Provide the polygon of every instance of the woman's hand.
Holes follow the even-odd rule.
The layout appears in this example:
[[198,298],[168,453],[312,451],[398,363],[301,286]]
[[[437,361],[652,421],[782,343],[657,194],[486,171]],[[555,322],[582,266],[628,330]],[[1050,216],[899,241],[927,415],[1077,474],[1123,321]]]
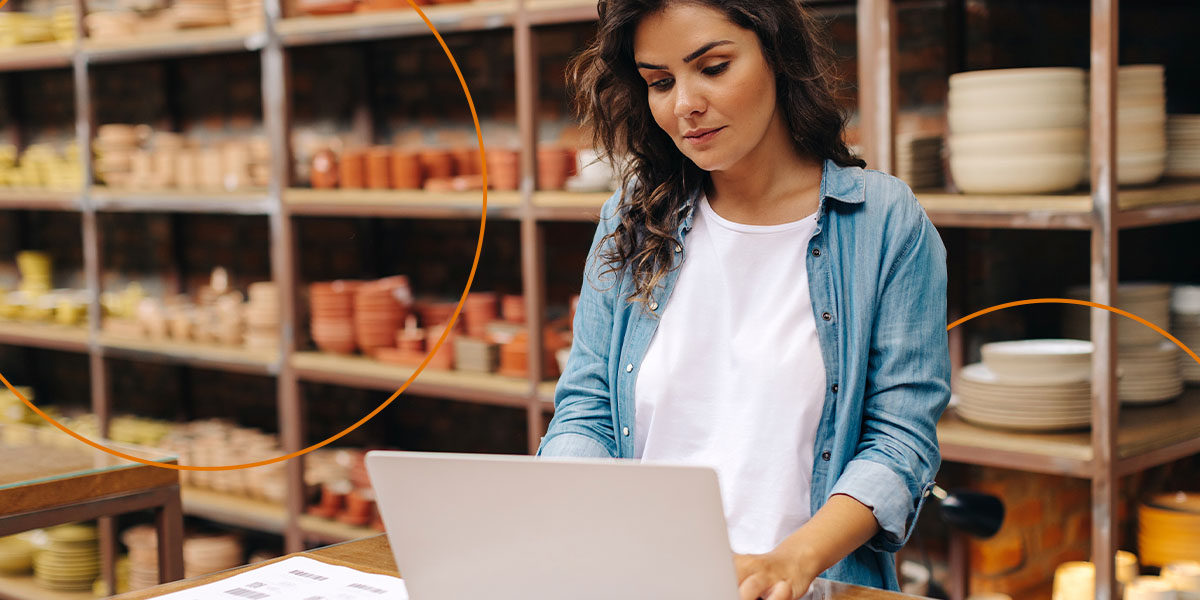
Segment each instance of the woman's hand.
[[803,557],[788,553],[779,548],[771,552],[763,554],[734,555],[736,573],[739,584],[739,600],[796,600],[805,594],[818,573]]

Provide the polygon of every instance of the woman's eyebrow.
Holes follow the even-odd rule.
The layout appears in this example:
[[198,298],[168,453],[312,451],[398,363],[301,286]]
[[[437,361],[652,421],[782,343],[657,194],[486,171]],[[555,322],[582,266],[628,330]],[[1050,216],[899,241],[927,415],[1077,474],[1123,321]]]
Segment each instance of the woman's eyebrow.
[[[706,44],[684,57],[682,62],[688,63],[704,54],[713,48],[722,45],[734,43],[730,40],[718,40]],[[636,62],[637,66],[642,69],[661,70],[666,70],[667,66],[657,65],[641,62]]]

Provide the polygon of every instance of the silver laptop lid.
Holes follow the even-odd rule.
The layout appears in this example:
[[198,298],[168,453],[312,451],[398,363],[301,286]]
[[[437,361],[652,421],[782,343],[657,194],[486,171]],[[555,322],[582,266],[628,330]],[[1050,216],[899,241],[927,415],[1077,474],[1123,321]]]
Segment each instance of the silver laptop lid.
[[641,464],[633,461],[555,460],[530,457],[374,451],[366,455],[366,464],[396,562],[413,600],[611,600],[615,598],[687,598],[691,600],[729,600],[737,597],[736,579],[715,470],[708,468]]

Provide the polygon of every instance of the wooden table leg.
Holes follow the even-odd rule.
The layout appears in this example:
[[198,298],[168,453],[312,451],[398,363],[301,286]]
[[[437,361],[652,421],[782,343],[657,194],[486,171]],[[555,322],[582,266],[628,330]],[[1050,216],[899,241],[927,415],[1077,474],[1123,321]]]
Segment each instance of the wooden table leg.
[[183,534],[182,511],[179,486],[171,486],[161,507],[156,510],[156,524],[158,540],[157,546],[158,554],[159,578],[159,584],[182,579],[184,575],[182,546],[183,542]]
[[949,579],[947,589],[950,600],[965,600],[969,592],[969,539],[967,535],[961,532],[951,530],[950,534],[949,555]]
[[108,595],[113,595],[117,593],[116,564],[116,547],[115,543],[116,537],[116,525],[115,518],[111,516],[98,517],[98,537],[100,546],[101,564],[101,576],[105,583]]

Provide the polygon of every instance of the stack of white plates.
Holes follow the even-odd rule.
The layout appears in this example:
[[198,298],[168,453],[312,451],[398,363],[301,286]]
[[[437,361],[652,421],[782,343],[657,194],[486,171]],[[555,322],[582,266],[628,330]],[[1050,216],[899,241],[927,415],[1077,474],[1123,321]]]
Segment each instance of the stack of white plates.
[[956,186],[966,193],[1043,193],[1072,190],[1084,179],[1087,154],[1086,130],[1087,124],[1085,75],[1083,69],[1065,68],[1009,69],[966,72],[950,75],[948,105],[950,167]]
[[963,419],[978,425],[1030,431],[1046,431],[1074,429],[1090,426],[1091,417],[1091,391],[1090,378],[1092,343],[1079,340],[1023,340],[985,344],[982,349],[984,362],[966,366],[960,372],[957,393],[959,401],[956,413]]
[[896,156],[896,176],[907,183],[913,189],[924,189],[940,187],[943,183],[942,162],[941,156],[943,143],[943,136],[930,134],[900,134],[897,139]]
[[1126,185],[1148,184],[1157,181],[1165,172],[1167,155],[1165,85],[1163,65],[1133,65],[1120,67],[1118,71],[1118,130],[1117,134],[1118,166],[1117,178],[1119,184]]
[[[1192,285],[1178,285],[1173,288],[1171,303],[1172,322],[1171,333],[1192,351],[1200,355],[1200,286]],[[1184,381],[1195,383],[1200,382],[1200,365],[1188,353],[1180,352],[1180,370]]]
[[131,590],[137,590],[149,588],[158,585],[157,533],[151,525],[138,525],[125,530],[121,538],[128,550],[129,564],[129,586]]
[[[1133,404],[1156,403],[1176,398],[1182,391],[1178,347],[1154,330],[1138,322],[1123,316],[1117,316],[1118,365],[1121,375],[1118,387],[1118,396],[1121,402]],[[1170,284],[1148,283],[1123,283],[1118,286],[1116,307],[1147,320],[1166,331],[1170,325],[1170,308],[1171,288]],[[1090,338],[1090,312],[1103,310],[1067,305],[1064,319],[1064,329],[1067,336],[1083,339]],[[1089,298],[1089,289],[1082,287],[1068,289],[1067,297],[1081,299]]]
[[1162,578],[1171,584],[1174,589],[1179,593],[1179,600],[1193,600],[1200,597],[1200,562],[1192,561],[1179,561],[1165,564],[1161,571]]
[[1168,115],[1166,124],[1167,146],[1168,150],[1166,168],[1166,175],[1176,177],[1200,177],[1200,114]]
[[1123,375],[1118,383],[1118,395],[1121,402],[1129,404],[1155,403],[1177,398],[1183,392],[1183,381],[1180,373],[1179,348],[1170,340],[1163,340],[1159,344],[1151,346],[1121,347],[1119,353],[1119,367]]
[[243,551],[241,543],[236,536],[229,534],[220,535],[196,535],[187,537],[184,542],[183,547],[185,577],[190,578],[235,567],[242,564]]

